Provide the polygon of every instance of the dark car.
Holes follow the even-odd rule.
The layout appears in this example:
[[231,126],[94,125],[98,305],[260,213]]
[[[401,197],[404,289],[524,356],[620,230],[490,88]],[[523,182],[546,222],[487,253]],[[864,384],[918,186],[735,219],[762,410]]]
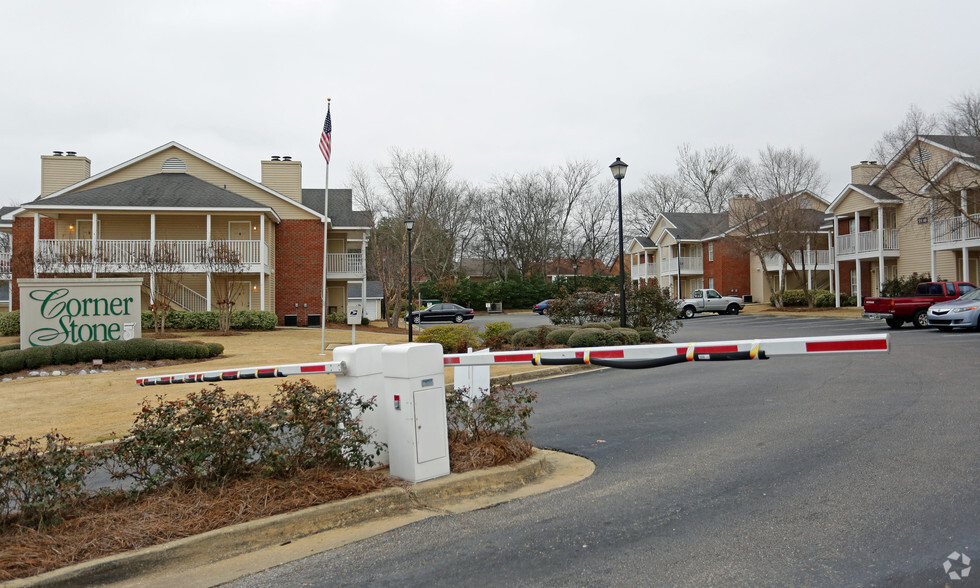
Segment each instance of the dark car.
[[474,310],[470,308],[466,308],[452,303],[438,303],[420,311],[414,311],[405,317],[407,321],[409,320],[416,324],[423,322],[451,322],[461,323],[466,320],[474,319],[475,315]]
[[554,299],[547,299],[543,301],[536,304],[532,307],[532,311],[541,315],[546,314],[548,310],[554,302]]

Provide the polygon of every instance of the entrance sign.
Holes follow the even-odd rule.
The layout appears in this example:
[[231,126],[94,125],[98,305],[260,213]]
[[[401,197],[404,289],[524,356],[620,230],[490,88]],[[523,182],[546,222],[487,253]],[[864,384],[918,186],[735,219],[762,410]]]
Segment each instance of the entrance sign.
[[21,322],[21,348],[73,344],[89,341],[120,341],[141,337],[141,278],[76,278],[72,279],[19,279]]

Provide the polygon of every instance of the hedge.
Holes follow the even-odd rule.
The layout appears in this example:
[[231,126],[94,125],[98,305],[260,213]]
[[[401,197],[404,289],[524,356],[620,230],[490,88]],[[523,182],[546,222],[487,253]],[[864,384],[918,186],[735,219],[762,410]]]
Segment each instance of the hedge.
[[22,350],[18,349],[8,350],[0,352],[0,375],[28,369],[37,369],[52,365],[69,365],[77,363],[90,363],[94,359],[100,359],[107,363],[118,361],[147,361],[157,359],[202,359],[221,355],[224,350],[223,345],[216,343],[205,343],[198,341],[183,341],[157,340],[146,338],[139,338],[126,341],[94,342],[86,342],[75,345],[61,344],[49,347],[34,347]]
[[[192,330],[219,330],[218,311],[201,312],[189,311],[171,311],[167,313],[165,328]],[[232,311],[230,326],[232,330],[273,330],[279,321],[275,312],[269,311],[245,310]],[[141,314],[141,322],[143,330],[154,330],[154,325],[153,313],[144,310]]]
[[477,344],[477,336],[475,330],[469,326],[459,325],[446,325],[442,326],[435,326],[427,328],[415,338],[417,342],[439,343],[443,348],[444,353],[465,353],[468,347],[475,347]]
[[0,336],[8,336],[19,335],[20,331],[20,310],[15,310],[13,311],[0,314]]

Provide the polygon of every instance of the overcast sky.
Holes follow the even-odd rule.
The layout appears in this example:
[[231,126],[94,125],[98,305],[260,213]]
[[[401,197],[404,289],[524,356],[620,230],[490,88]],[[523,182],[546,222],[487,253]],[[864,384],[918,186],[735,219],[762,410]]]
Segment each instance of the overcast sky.
[[980,2],[734,1],[453,1],[335,1],[171,0],[167,2],[61,0],[6,3],[0,26],[0,110],[3,122],[0,138],[0,203],[21,203],[39,195],[40,155],[68,149],[90,158],[94,174],[174,140],[253,179],[260,179],[260,159],[286,154],[303,161],[304,187],[323,187],[325,165],[316,147],[328,97],[332,98],[334,151],[330,187],[347,187],[350,167],[385,160],[389,148],[425,149],[450,158],[459,177],[484,184],[494,175],[553,166],[570,159],[593,159],[605,167],[618,156],[630,165],[623,187],[628,192],[646,174],[672,172],[678,145],[686,142],[697,148],[729,143],[748,156],[768,144],[805,149],[817,158],[830,182],[826,195],[833,199],[849,179],[849,166],[867,157],[883,131],[896,126],[911,103],[936,113],[965,92],[980,90],[974,24],[980,20]]

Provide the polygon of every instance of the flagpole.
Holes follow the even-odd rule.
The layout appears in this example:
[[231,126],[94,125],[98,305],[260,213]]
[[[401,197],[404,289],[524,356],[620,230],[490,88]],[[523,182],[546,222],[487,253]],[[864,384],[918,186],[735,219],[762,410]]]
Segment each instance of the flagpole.
[[[322,268],[321,316],[321,350],[320,355],[325,355],[325,325],[327,313],[327,260],[328,212],[329,167],[329,159],[326,157],[323,215],[323,245]],[[329,121],[330,105],[330,98],[328,98],[328,110],[327,117]]]

